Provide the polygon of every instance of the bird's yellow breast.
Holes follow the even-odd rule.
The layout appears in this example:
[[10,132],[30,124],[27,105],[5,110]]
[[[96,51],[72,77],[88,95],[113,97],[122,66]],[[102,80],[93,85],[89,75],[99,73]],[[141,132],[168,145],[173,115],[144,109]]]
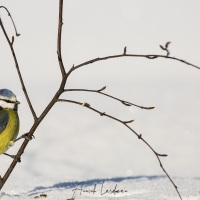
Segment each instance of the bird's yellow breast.
[[6,127],[5,128],[0,134],[0,154],[1,154],[8,150],[8,148],[14,144],[14,140],[15,140],[18,134],[19,130],[19,120],[18,113],[15,111],[11,109],[7,108],[3,109],[6,110],[8,112],[9,116],[8,122]]

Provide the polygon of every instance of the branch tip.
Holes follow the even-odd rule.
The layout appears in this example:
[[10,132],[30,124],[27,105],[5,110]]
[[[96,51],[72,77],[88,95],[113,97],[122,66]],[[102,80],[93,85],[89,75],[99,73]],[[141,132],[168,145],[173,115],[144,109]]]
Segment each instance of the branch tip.
[[157,156],[163,157],[167,157],[169,155],[165,154],[162,154],[156,153]]
[[12,45],[14,44],[14,36],[12,36],[11,46]]
[[148,107],[148,109],[154,109],[156,107]]
[[140,106],[136,106],[142,109],[146,109],[149,110],[156,108],[154,107],[148,107]]
[[124,48],[124,50],[123,54],[126,55],[127,49],[126,45]]
[[171,42],[169,41],[167,42],[166,43],[164,48],[162,45],[159,45],[162,50],[166,51],[167,55],[166,54],[167,58],[170,54],[170,52],[168,48],[168,47]]
[[[8,14],[8,15],[10,18],[12,22],[13,26],[15,30],[15,33],[17,37],[21,35],[17,32],[17,29],[13,19],[10,12],[9,11],[5,6],[0,6],[0,8],[1,8],[5,9]],[[0,23],[2,26],[2,22],[0,18]]]
[[122,123],[126,124],[134,122],[134,120],[128,120],[130,121],[125,121]]
[[162,50],[165,50],[165,48],[161,45],[159,45]]
[[99,92],[100,92],[106,89],[106,86],[105,86],[100,89],[96,91]]
[[165,45],[166,50],[171,42],[169,40]]

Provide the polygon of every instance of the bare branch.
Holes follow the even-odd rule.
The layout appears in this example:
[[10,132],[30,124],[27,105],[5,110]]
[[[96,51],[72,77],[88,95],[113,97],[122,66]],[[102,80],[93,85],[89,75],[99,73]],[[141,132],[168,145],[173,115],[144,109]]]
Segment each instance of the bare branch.
[[[30,140],[29,138],[32,138],[35,131],[45,117],[56,102],[56,101],[62,93],[63,93],[67,78],[67,75],[62,73],[62,80],[59,88],[54,96],[42,113],[38,119],[32,107],[25,88],[21,74],[19,70],[19,68],[17,60],[15,55],[14,50],[6,32],[0,18],[0,24],[5,36],[7,40],[11,50],[13,54],[13,58],[14,58],[21,83],[28,102],[31,109],[32,115],[33,113],[35,119],[34,123],[30,129],[30,131],[25,135],[25,139],[17,153],[13,161],[10,165],[8,169],[4,175],[0,180],[0,189],[2,188],[6,181],[7,180],[14,169],[24,151],[28,144]],[[63,0],[59,0],[59,12],[62,12],[63,2]],[[59,48],[61,45],[61,39],[62,38],[58,39],[58,43],[57,47]],[[60,58],[59,56],[59,65],[61,62],[62,66],[60,67],[64,67],[61,56]],[[62,24],[60,22],[58,25],[58,32],[62,30],[60,26],[62,26]],[[62,20],[62,14],[59,14],[59,22],[63,21]],[[59,49],[56,51],[59,52]],[[68,76],[70,74],[69,72]],[[58,36],[59,38],[59,33]]]
[[0,25],[3,31],[5,37],[9,45],[10,49],[12,53],[12,54],[15,64],[18,74],[19,78],[21,83],[22,89],[24,93],[30,109],[32,113],[34,120],[37,120],[37,116],[31,102],[25,86],[20,70],[16,55],[14,50],[13,45],[14,39],[11,40],[13,41],[10,41],[7,33],[2,22],[1,17],[0,19]]
[[149,143],[143,138],[141,134],[139,134],[135,131],[128,125],[126,125],[130,122],[132,122],[132,120],[130,121],[123,121],[113,116],[100,111],[92,107],[90,104],[86,103],[82,103],[77,101],[64,99],[58,99],[57,102],[65,102],[72,103],[78,105],[83,105],[85,104],[90,105],[85,107],[99,114],[101,115],[99,116],[105,116],[124,125],[125,126],[141,140],[151,149],[157,158],[161,168],[166,175],[169,179],[171,183],[172,183],[178,194],[180,198],[181,199],[182,199],[177,187],[174,182],[169,175],[163,166],[161,161],[159,157],[164,157],[168,156],[165,154],[161,154],[157,153]]
[[160,47],[161,49],[167,52],[167,56],[171,55],[170,54],[170,52],[168,48],[168,47],[171,42],[167,42],[165,45],[165,46],[164,48],[161,44]]
[[104,87],[98,90],[81,89],[65,89],[64,92],[74,91],[87,92],[91,92],[100,94],[116,100],[122,103],[123,105],[128,106],[134,106],[142,109],[146,109],[151,110],[149,109],[153,109],[156,107],[146,107],[137,105],[124,100],[122,100],[113,96],[110,95],[106,93],[101,92],[106,89],[106,86],[104,86]]
[[8,15],[10,18],[14,27],[15,31],[15,33],[17,37],[21,35],[17,32],[17,29],[13,19],[10,12],[9,11],[6,7],[2,6],[0,6],[0,10],[1,8],[5,9],[8,14]]
[[165,49],[168,49],[168,47],[171,42],[167,42],[165,45]]
[[123,54],[126,55],[127,49],[127,47],[124,47],[124,51]]
[[182,59],[181,59],[174,57],[167,56],[163,55],[158,55],[152,54],[148,55],[136,54],[118,54],[120,55],[115,55],[103,57],[99,58],[99,57],[85,62],[80,64],[76,66],[75,65],[73,70],[75,70],[81,67],[91,64],[95,62],[99,62],[100,61],[111,59],[123,57],[134,57],[143,58],[152,59],[161,58],[175,60],[181,62],[185,64],[193,67],[200,70],[200,67],[197,66]]
[[61,40],[62,34],[63,18],[62,19],[63,11],[63,1],[60,1],[59,8],[59,20],[58,25],[59,23],[58,29],[57,44],[57,51],[58,59],[62,76],[65,76],[66,74],[66,73],[62,59],[61,48]]
[[134,120],[130,120],[128,121],[127,121],[122,122],[126,124],[134,122]]
[[99,93],[106,89],[106,86],[102,87],[102,88],[98,90]]

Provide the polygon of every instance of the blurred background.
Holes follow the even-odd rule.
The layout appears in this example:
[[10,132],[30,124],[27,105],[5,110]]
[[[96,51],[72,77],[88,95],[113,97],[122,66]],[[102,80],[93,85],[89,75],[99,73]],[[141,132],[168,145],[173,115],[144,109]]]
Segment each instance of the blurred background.
[[[200,70],[173,60],[160,58],[151,60],[146,58],[121,58],[98,62],[81,68],[71,74],[66,85],[66,89],[73,88],[99,89],[106,85],[106,93],[142,106],[155,106],[155,110],[144,110],[134,107],[127,107],[109,98],[93,93],[71,92],[63,94],[62,98],[86,102],[97,109],[123,120],[135,119],[131,127],[148,141],[157,152],[168,154],[167,158],[162,158],[163,165],[171,176],[186,177],[199,177],[200,160],[199,156],[200,130],[200,91]],[[20,187],[20,183],[28,180],[31,189],[35,183],[44,185],[50,182],[75,181],[98,178],[122,177],[144,175],[164,175],[155,156],[150,149],[123,125],[95,113],[83,107],[67,103],[57,103],[40,125],[35,133],[35,139],[31,141],[22,157],[22,162],[18,164],[4,188],[9,189],[14,183]],[[66,71],[73,65],[77,65],[94,58],[124,53],[123,49],[127,45],[127,53],[136,54],[167,54],[158,46],[170,41],[170,56],[174,56],[200,66],[200,39],[199,10],[200,2],[196,0],[171,0],[165,1],[155,0],[151,1],[145,0],[103,0],[99,1],[87,0],[83,1],[73,0],[64,0],[63,16],[62,53]],[[14,46],[24,82],[34,108],[39,117],[58,89],[61,79],[61,75],[57,59],[57,42],[58,2],[54,0],[32,1],[20,0],[16,1],[6,0],[1,0],[1,4],[9,9],[16,24],[20,37],[15,37]],[[21,86],[10,50],[1,30],[0,33],[0,67],[1,71],[0,88],[8,88],[16,94],[20,103],[19,114],[21,122],[20,135],[29,131],[33,123],[33,119],[24,95]],[[10,19],[5,11],[1,9],[0,14],[10,38],[14,35],[14,30]],[[3,175],[11,162],[10,158],[0,155],[0,174]],[[12,155],[16,153],[22,141],[15,144],[8,152]]]

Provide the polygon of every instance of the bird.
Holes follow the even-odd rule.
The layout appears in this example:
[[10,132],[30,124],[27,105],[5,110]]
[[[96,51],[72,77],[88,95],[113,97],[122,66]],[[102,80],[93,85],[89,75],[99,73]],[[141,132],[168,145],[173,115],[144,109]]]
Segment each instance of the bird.
[[20,122],[18,114],[18,106],[20,103],[21,102],[17,101],[16,95],[11,91],[7,89],[0,89],[0,154],[2,154],[6,152],[10,147],[14,145],[14,142],[19,132]]

